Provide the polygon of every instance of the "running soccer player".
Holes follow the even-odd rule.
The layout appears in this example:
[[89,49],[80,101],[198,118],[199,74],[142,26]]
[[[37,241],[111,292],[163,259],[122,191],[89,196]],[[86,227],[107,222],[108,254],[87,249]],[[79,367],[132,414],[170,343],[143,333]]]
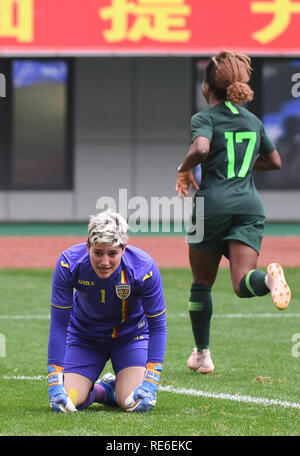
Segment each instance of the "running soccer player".
[[[263,171],[281,169],[281,158],[275,146],[269,138],[261,121],[240,104],[253,100],[253,92],[248,84],[252,70],[250,58],[245,55],[228,51],[224,51],[211,58],[206,68],[202,90],[209,107],[193,116],[191,121],[192,143],[185,159],[178,169],[176,188],[179,197],[183,195],[187,196],[190,183],[197,190],[194,202],[200,197],[204,197],[204,237],[199,243],[191,231],[189,238],[189,258],[193,276],[189,302],[189,311],[195,343],[195,347],[187,363],[190,369],[204,374],[214,372],[214,367],[209,350],[210,324],[212,313],[212,303],[211,290],[215,281],[221,258],[223,254],[229,259],[232,283],[235,293],[242,298],[265,295],[271,291],[272,300],[278,309],[285,309],[290,302],[291,292],[286,282],[282,268],[278,263],[268,264],[267,273],[256,268],[263,235],[265,215],[261,199],[255,187],[252,173],[253,169]],[[202,180],[199,188],[191,170],[200,163],[202,167]],[[194,226],[197,221],[196,204],[194,204],[192,221]]]
[[[50,407],[54,410],[66,412],[84,409],[94,402],[117,405],[127,411],[145,411],[153,409],[156,403],[156,393],[159,383],[165,351],[167,336],[165,314],[165,303],[160,272],[153,259],[143,250],[127,244],[128,236],[128,225],[121,215],[108,210],[90,218],[87,242],[70,247],[60,255],[53,275],[51,303],[51,319],[48,346],[48,378]],[[108,372],[100,381],[96,382],[108,360],[111,360],[116,376]]]

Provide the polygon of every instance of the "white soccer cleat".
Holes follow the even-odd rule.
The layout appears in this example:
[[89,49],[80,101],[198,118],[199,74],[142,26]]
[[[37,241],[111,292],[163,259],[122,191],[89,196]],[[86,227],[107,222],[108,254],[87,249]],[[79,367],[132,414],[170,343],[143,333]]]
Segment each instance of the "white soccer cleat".
[[190,357],[188,358],[187,363],[189,369],[203,374],[212,373],[214,372],[214,365],[211,359],[210,353],[210,349],[204,349],[200,352],[198,352],[196,347],[195,347]]
[[112,382],[116,380],[116,376],[113,374],[109,372],[105,374],[99,379],[100,380],[96,383],[104,383],[106,384]]
[[105,399],[103,403],[106,405],[116,405],[115,389],[116,383],[116,376],[109,372],[105,374],[96,382],[96,383],[102,386],[105,391]]
[[280,310],[284,310],[289,304],[291,297],[291,292],[289,287],[285,279],[282,267],[277,263],[270,263],[267,268],[267,273],[266,284],[270,290],[273,302],[276,307]]

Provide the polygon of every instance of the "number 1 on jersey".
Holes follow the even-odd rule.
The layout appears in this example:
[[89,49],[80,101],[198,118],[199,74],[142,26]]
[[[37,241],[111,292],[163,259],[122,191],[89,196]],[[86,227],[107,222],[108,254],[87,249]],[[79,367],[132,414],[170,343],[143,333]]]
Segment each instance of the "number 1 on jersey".
[[243,162],[239,172],[237,176],[241,178],[245,177],[249,169],[255,147],[257,136],[256,132],[225,132],[225,138],[227,141],[227,151],[228,161],[227,178],[229,179],[235,177],[235,143],[241,143],[245,140],[248,140]]

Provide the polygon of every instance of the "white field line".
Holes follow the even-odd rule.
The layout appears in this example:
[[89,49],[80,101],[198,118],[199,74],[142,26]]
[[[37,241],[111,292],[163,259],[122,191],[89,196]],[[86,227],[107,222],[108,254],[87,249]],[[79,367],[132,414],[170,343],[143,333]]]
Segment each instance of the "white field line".
[[[300,409],[300,403],[291,402],[265,398],[248,396],[238,395],[240,394],[234,395],[222,393],[215,393],[198,390],[182,388],[174,388],[170,386],[165,386],[167,387],[160,386],[159,391],[190,396],[202,397],[216,399],[227,400],[244,403],[251,403],[259,405],[270,406],[277,406],[287,408],[293,408]],[[47,376],[38,375],[36,376],[12,376],[4,375],[1,377],[5,380],[29,380],[33,381],[46,380]]]
[[278,406],[288,408],[300,408],[300,403],[297,403],[272,399],[257,397],[238,395],[234,395],[222,393],[214,393],[202,391],[191,389],[179,388],[175,388],[168,386],[164,387],[160,386],[159,391],[170,392],[174,394],[179,394],[191,396],[195,396],[209,398],[227,400],[245,403],[251,403],[261,405],[270,406]]
[[[249,313],[245,314],[241,313],[231,314],[213,314],[213,318],[220,318],[224,319],[226,318],[230,319],[241,318],[273,318],[300,318],[300,313],[289,313],[280,312],[276,313]],[[33,314],[29,315],[0,315],[0,320],[49,320],[51,315],[37,315]],[[167,314],[167,318],[189,318],[188,312],[184,313],[172,314]]]
[[[249,313],[245,314],[241,313],[231,314],[216,314],[218,313],[213,314],[213,318],[220,318],[224,319],[226,318],[230,319],[241,318],[250,318],[248,319],[255,318],[300,318],[300,313],[289,313],[280,312],[276,313]],[[188,312],[184,313],[172,314],[167,314],[167,319],[168,317],[175,318],[189,318],[189,316]]]
[[32,376],[19,376],[11,375],[13,376],[4,375],[1,377],[5,380],[27,380],[34,381],[41,380],[45,380],[49,377],[40,375]]
[[35,319],[40,320],[44,320],[44,319],[48,320],[50,319],[50,315],[30,315],[25,314],[27,315],[0,315],[0,320],[33,320]]

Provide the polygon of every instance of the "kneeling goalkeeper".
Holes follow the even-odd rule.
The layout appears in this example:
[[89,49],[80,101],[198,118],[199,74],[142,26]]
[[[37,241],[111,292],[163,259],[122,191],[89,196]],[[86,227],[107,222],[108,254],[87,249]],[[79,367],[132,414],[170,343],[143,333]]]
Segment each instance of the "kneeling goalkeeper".
[[[142,250],[127,244],[128,225],[121,215],[108,210],[91,218],[88,228],[88,237],[87,242],[70,247],[60,255],[53,275],[51,303],[51,318],[48,348],[48,379],[50,408],[62,412],[82,410],[94,402],[118,406],[127,411],[145,411],[152,410],[156,403],[156,392],[159,384],[166,344],[167,335],[165,313],[165,303],[162,282],[158,267],[150,256]],[[115,375],[108,373],[97,381],[108,360],[111,360]]]

